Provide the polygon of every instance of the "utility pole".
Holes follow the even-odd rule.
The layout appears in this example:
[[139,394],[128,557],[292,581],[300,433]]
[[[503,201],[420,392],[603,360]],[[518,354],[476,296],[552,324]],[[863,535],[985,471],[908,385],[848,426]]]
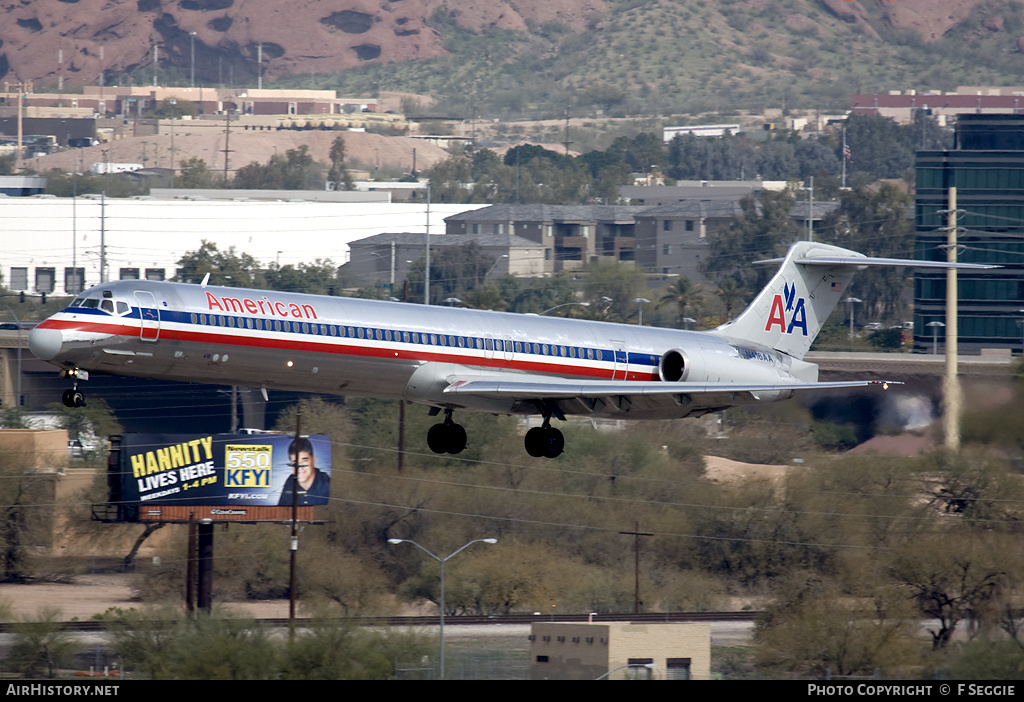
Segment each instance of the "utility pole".
[[226,118],[225,141],[225,148],[222,150],[224,154],[224,173],[223,175],[224,187],[227,187],[228,177],[229,155],[231,151],[229,147],[230,131],[230,112],[227,110]]
[[635,584],[634,607],[634,613],[639,614],[640,610],[639,585],[639,559],[640,545],[639,536],[653,536],[653,533],[639,532],[639,524],[636,520],[634,532],[618,532],[624,535],[633,535],[635,539]]
[[426,217],[425,250],[425,285],[424,283],[425,297],[424,304],[430,305],[430,242],[429,238],[430,234],[430,212],[431,198],[430,185],[428,181],[426,191]]
[[18,104],[17,121],[17,141],[16,164],[16,172],[20,174],[23,167],[23,121],[24,83],[19,81],[17,100]]
[[[961,396],[958,375],[958,280],[956,268],[948,268],[947,272],[946,287],[946,372],[944,382],[944,427],[945,445],[948,450],[956,452],[960,447],[960,416]],[[946,253],[948,263],[957,263],[957,195],[955,187],[948,188],[947,237]]]

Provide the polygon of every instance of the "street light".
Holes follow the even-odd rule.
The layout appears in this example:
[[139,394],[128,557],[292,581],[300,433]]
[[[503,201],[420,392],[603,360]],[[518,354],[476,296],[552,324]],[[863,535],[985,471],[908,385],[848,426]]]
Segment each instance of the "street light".
[[938,321],[933,321],[926,324],[927,327],[931,327],[933,331],[933,355],[937,355],[937,332],[940,327],[945,327],[945,323]]
[[445,657],[444,634],[445,592],[445,563],[450,559],[474,543],[481,542],[492,544],[498,543],[496,538],[475,539],[467,543],[444,558],[438,556],[412,540],[392,538],[387,543],[394,545],[402,543],[410,543],[437,561],[440,565],[440,603],[439,608],[440,616],[439,620],[440,624],[440,651],[439,676],[443,680],[445,676],[444,665]]
[[564,307],[573,305],[577,305],[587,307],[591,306],[589,302],[566,302],[547,309],[539,313],[539,315],[544,315],[554,310]]
[[849,310],[850,314],[849,327],[850,329],[849,336],[851,340],[854,338],[854,322],[853,303],[862,303],[862,300],[854,297],[849,297],[843,300],[849,304]]
[[638,304],[639,315],[638,320],[638,325],[643,326],[642,316],[643,314],[643,304],[647,304],[650,303],[650,300],[642,297],[634,298],[634,302]]
[[490,275],[498,265],[498,264],[502,262],[502,259],[508,259],[510,255],[506,254],[502,254],[502,255],[498,257],[494,264],[488,269],[487,273],[484,274],[483,278],[485,279],[490,276]]

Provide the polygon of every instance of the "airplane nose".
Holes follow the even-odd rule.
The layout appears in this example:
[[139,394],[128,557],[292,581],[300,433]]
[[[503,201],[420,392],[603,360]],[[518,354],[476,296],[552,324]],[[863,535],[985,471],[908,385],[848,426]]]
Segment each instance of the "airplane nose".
[[61,351],[63,340],[62,332],[57,329],[44,329],[34,328],[29,333],[29,347],[31,352],[37,357],[42,360],[47,361],[54,359]]

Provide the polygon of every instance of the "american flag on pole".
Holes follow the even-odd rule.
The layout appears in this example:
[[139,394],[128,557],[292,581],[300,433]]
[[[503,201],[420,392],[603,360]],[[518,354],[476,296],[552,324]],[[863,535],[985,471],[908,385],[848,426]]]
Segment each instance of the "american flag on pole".
[[848,160],[852,160],[852,153],[850,147],[844,143],[843,146],[843,155],[844,159]]

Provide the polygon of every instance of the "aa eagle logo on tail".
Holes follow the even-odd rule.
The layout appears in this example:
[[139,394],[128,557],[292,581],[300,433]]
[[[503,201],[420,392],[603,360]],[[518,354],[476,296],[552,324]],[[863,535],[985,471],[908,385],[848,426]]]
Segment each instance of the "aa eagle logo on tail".
[[784,295],[774,294],[771,310],[766,323],[765,331],[770,331],[777,324],[781,333],[792,334],[798,328],[805,338],[808,334],[806,314],[805,298],[796,296],[796,283],[784,283]]

